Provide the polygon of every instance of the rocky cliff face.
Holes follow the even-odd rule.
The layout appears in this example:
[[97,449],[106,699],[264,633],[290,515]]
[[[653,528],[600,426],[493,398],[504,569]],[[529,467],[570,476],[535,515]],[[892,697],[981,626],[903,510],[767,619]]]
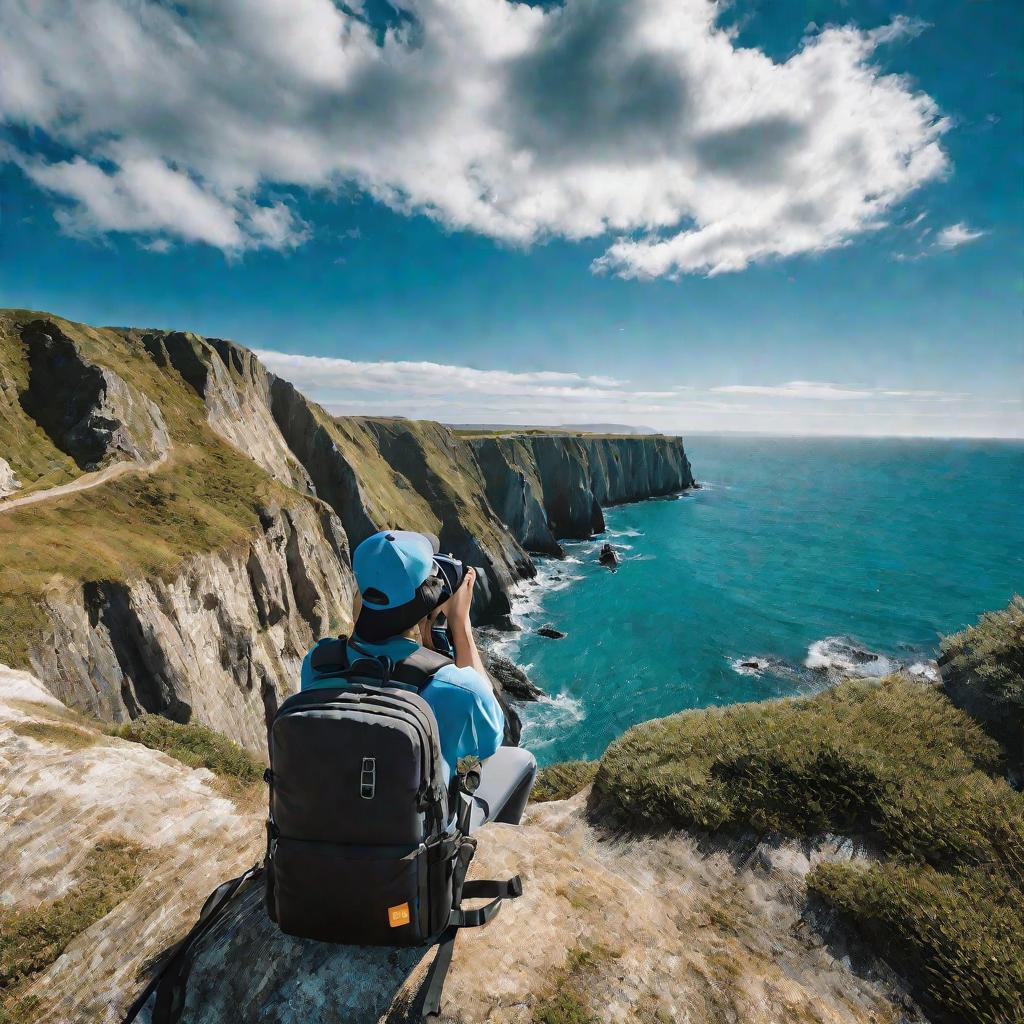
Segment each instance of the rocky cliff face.
[[469,438],[433,422],[333,416],[269,372],[251,352],[231,342],[178,332],[90,328],[41,314],[0,312],[0,495],[20,477],[36,490],[102,464],[137,464],[151,471],[118,476],[116,495],[110,483],[15,511],[0,509],[0,543],[18,544],[17,555],[0,574],[0,657],[34,669],[65,703],[111,721],[155,711],[178,721],[200,720],[255,751],[263,751],[265,718],[296,687],[300,657],[317,636],[349,627],[353,587],[349,550],[378,528],[398,526],[436,533],[444,550],[482,569],[474,611],[477,621],[501,625],[510,610],[513,585],[536,571],[528,551],[558,554],[558,538],[587,536],[603,528],[602,505],[671,493],[693,484],[680,439],[527,434]]
[[675,493],[695,485],[690,465],[678,439],[660,436],[622,437],[523,434],[475,437],[468,439],[483,472],[488,499],[515,537],[531,552],[561,554],[558,538],[586,538],[605,529],[601,507]]
[[347,540],[338,520],[328,508],[301,501],[290,507],[265,509],[261,529],[245,548],[211,552],[186,559],[173,578],[147,577],[123,581],[88,581],[79,588],[59,590],[43,598],[50,627],[47,642],[32,649],[29,662],[40,677],[50,679],[54,693],[68,704],[108,721],[123,721],[151,711],[181,722],[200,721],[257,753],[266,746],[265,722],[296,687],[302,658],[315,639],[350,627],[353,591]]

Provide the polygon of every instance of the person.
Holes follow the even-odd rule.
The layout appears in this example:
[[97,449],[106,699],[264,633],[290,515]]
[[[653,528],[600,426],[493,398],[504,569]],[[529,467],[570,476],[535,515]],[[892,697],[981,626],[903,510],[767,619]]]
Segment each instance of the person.
[[[437,537],[409,531],[392,530],[379,532],[364,540],[353,553],[353,568],[358,591],[353,634],[347,641],[349,664],[360,658],[388,658],[397,665],[425,646],[432,649],[431,626],[442,612],[447,618],[454,647],[454,663],[442,666],[419,692],[436,718],[446,782],[450,782],[463,758],[477,758],[481,762],[480,783],[472,798],[470,830],[490,821],[519,824],[538,770],[534,756],[524,748],[503,746],[504,715],[474,640],[470,618],[476,571],[467,565],[463,582],[449,597],[443,592],[444,580],[433,557],[440,551]],[[332,638],[324,638],[307,653],[301,668],[301,690],[338,684],[336,678],[318,675],[310,663],[317,646]]]

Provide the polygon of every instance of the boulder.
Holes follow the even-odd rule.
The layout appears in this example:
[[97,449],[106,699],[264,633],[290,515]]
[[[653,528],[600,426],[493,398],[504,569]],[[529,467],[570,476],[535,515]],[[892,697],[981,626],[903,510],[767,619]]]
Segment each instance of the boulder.
[[555,628],[551,624],[546,624],[537,629],[537,634],[543,637],[551,639],[561,639],[567,637],[566,633]]
[[517,700],[534,701],[544,695],[542,690],[531,681],[526,672],[508,658],[496,653],[485,653],[483,657],[485,666],[489,674],[508,696]]

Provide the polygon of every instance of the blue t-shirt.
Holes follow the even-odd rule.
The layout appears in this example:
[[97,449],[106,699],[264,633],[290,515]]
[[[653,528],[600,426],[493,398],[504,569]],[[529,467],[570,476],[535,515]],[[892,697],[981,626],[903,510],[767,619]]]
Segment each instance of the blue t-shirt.
[[[419,693],[432,710],[437,721],[446,785],[457,770],[458,761],[463,757],[475,756],[482,760],[492,756],[501,745],[504,733],[504,715],[490,684],[474,668],[449,665],[440,669]],[[383,644],[371,644],[356,638],[349,640],[349,646],[360,653],[372,656],[387,656],[397,663],[409,657],[420,648],[416,642],[404,637],[395,637]],[[337,678],[318,678],[311,665],[311,658],[315,645],[302,661],[300,690],[337,685]]]

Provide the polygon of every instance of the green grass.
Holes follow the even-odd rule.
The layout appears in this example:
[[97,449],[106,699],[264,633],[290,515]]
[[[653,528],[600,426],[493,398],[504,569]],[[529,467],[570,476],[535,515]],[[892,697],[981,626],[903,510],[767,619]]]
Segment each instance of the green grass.
[[530,798],[531,802],[538,803],[566,799],[577,794],[593,781],[599,764],[595,761],[569,761],[546,766],[539,770]]
[[532,1024],[597,1024],[601,1019],[593,1006],[589,994],[594,980],[619,954],[599,944],[576,946],[569,950],[564,963],[551,980],[547,992],[533,1009]]
[[16,734],[29,737],[42,742],[58,745],[66,749],[78,750],[87,748],[96,744],[99,738],[96,734],[60,722],[22,721],[14,721],[10,727]]
[[869,838],[886,854],[878,866],[824,865],[811,874],[808,887],[831,905],[909,978],[916,994],[938,1021],[976,1020],[981,1024],[999,1024],[1020,1019],[1020,984],[1024,974],[1021,905],[1024,900],[1024,796],[1007,784],[1002,749],[965,712],[955,707],[937,687],[893,676],[879,682],[848,682],[812,697],[689,712],[634,727],[606,751],[595,780],[599,814],[618,825],[645,831],[679,827],[735,833],[750,830],[800,838],[835,832]]
[[819,865],[808,878],[809,888],[826,900],[870,939],[899,970],[917,981],[917,987],[940,1020],[952,1022],[971,1021],[975,1024],[1010,1024],[1024,1020],[1024,906],[1021,889],[1011,884],[1004,874],[970,869],[941,872],[930,867],[889,861],[866,869],[843,864]]
[[103,727],[108,734],[132,741],[162,752],[193,768],[205,767],[218,776],[229,795],[238,796],[252,791],[262,784],[265,764],[221,734],[195,723],[180,724],[158,715],[144,715],[127,723]]
[[953,701],[977,717],[988,730],[1004,744],[1018,769],[1024,769],[1024,599],[1017,595],[1005,609],[986,613],[975,626],[943,639],[939,661],[944,683]]
[[36,1000],[24,1000],[21,995],[34,978],[56,961],[73,939],[107,914],[139,885],[145,864],[143,848],[122,838],[112,837],[98,840],[90,851],[79,878],[72,888],[55,900],[32,909],[18,910],[0,909],[0,1024],[40,1019],[41,1006]]

